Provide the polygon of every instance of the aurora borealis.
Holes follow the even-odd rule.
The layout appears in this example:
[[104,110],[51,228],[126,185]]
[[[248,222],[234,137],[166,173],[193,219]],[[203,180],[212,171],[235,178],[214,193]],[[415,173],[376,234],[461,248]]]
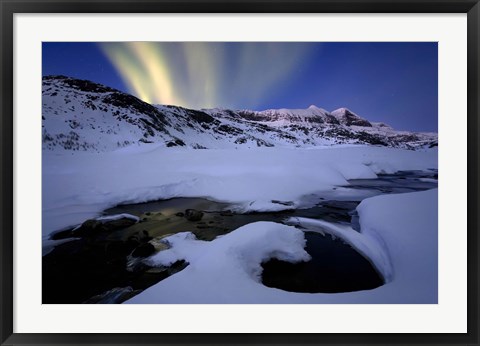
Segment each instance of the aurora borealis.
[[177,105],[195,109],[220,107],[236,109],[305,108],[312,104],[330,110],[344,106],[373,121],[383,121],[398,129],[437,131],[437,66],[437,43],[362,43],[242,42],[110,42],[106,43],[84,42],[43,42],[42,59],[43,75],[60,74],[94,81],[128,92],[149,103]]
[[242,103],[257,104],[270,93],[277,83],[288,82],[288,78],[308,57],[309,50],[313,48],[307,44],[295,44],[293,48],[288,44],[264,43],[238,43],[229,48],[227,43],[210,43],[196,42],[174,43],[129,42],[131,43],[107,43],[99,44],[102,50],[120,73],[131,92],[143,100],[155,104],[169,104],[180,105],[192,108],[209,108],[225,105],[240,107]]

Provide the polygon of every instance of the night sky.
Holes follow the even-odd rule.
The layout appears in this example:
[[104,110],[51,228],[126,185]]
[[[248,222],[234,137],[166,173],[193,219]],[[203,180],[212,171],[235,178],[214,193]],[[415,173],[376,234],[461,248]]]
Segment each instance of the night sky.
[[438,115],[438,71],[437,43],[212,43],[198,42],[160,43],[144,42],[122,43],[72,43],[43,43],[42,56],[43,75],[64,75],[94,81],[132,94],[145,101],[156,104],[172,104],[196,109],[218,107],[235,109],[306,108],[313,104],[330,111],[341,107],[345,107],[371,121],[383,121],[398,130],[437,131]]

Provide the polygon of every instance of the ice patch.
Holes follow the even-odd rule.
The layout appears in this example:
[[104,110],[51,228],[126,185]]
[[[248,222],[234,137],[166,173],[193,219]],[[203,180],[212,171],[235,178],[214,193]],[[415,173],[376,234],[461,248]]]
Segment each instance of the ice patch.
[[236,205],[231,208],[232,211],[239,213],[264,212],[276,212],[296,209],[300,203],[292,202],[284,202],[273,200],[257,200],[250,202]]

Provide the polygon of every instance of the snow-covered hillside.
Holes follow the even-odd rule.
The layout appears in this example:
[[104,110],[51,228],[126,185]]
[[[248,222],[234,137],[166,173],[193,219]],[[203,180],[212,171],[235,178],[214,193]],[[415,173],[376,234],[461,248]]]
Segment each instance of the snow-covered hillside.
[[163,105],[151,105],[133,96],[108,87],[88,81],[61,76],[43,77],[42,97],[43,101],[43,150],[67,150],[97,152],[113,151],[126,146],[185,147],[197,149],[274,147],[306,147],[345,144],[363,144],[413,149],[437,146],[437,133],[417,133],[397,131],[382,123],[373,123],[344,108],[330,112],[312,105],[306,109],[285,109],[258,111],[242,110],[212,109],[193,110],[175,106]]

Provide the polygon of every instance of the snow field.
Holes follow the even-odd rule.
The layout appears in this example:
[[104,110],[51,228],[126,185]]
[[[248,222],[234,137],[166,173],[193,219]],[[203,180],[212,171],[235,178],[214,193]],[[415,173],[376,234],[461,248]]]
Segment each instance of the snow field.
[[330,192],[337,186],[348,186],[348,179],[375,178],[377,173],[421,169],[437,168],[437,150],[411,151],[387,148],[359,146],[357,147],[302,149],[264,148],[244,150],[194,150],[171,148],[154,148],[142,151],[135,151],[131,149],[105,153],[56,153],[44,152],[42,159],[42,228],[44,237],[56,230],[77,225],[89,218],[97,217],[102,210],[123,203],[137,203],[176,197],[202,197],[235,204],[237,211],[261,211],[287,209],[292,207],[273,203],[272,200],[291,201],[296,207],[304,196],[315,193]]

